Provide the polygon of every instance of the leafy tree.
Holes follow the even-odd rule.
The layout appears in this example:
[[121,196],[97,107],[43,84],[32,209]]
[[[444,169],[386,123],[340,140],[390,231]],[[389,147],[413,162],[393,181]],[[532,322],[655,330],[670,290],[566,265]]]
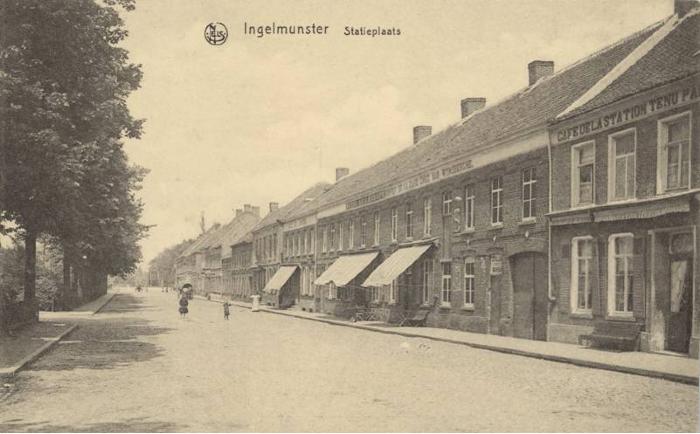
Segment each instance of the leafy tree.
[[138,223],[142,206],[134,195],[146,171],[129,165],[120,140],[124,137],[139,138],[143,121],[132,118],[126,104],[127,96],[139,86],[142,74],[139,65],[130,64],[127,51],[117,45],[128,35],[117,8],[134,9],[134,0],[4,0],[0,0],[2,27],[0,34],[0,219],[16,222],[25,244],[24,283],[25,300],[35,297],[36,240],[42,234],[50,234],[65,250],[67,263],[70,255],[88,258],[88,264],[108,273],[123,273],[133,269],[140,256],[136,243],[145,233],[146,228]]

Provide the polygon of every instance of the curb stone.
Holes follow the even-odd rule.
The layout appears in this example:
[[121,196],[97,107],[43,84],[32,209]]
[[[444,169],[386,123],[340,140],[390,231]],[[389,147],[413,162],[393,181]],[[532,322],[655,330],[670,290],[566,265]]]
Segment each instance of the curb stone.
[[0,378],[6,378],[13,377],[20,371],[33,362],[76,329],[79,327],[76,323],[64,331],[58,336],[49,340],[39,348],[32,353],[25,357],[16,364],[8,368],[0,369]]
[[107,298],[104,303],[99,306],[93,313],[92,311],[92,315],[96,315],[97,314],[108,304],[112,301],[117,294],[115,293],[111,293],[110,297]]
[[[414,338],[419,338],[471,347],[479,349],[556,362],[572,364],[578,366],[624,373],[655,378],[697,386],[700,378],[692,376],[625,366],[550,354],[545,354],[529,351],[492,345],[461,341],[448,338],[431,336],[395,330],[387,330],[355,323],[348,323],[327,319],[302,316],[287,312],[266,309],[261,307],[260,311],[289,317],[325,323],[332,325],[348,327],[381,333]],[[231,302],[237,306],[251,309],[251,307],[241,303]]]

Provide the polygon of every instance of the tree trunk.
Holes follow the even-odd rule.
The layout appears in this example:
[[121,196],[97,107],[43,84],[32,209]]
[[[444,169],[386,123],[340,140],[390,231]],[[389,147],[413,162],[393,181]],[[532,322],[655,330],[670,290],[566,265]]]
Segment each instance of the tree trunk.
[[36,252],[37,234],[32,231],[28,231],[24,237],[25,247],[24,281],[24,298],[25,302],[34,301],[36,290]]
[[71,287],[71,268],[70,261],[66,252],[66,249],[64,249],[62,262],[63,268],[63,277],[62,300],[62,304],[65,306],[69,299],[72,294]]

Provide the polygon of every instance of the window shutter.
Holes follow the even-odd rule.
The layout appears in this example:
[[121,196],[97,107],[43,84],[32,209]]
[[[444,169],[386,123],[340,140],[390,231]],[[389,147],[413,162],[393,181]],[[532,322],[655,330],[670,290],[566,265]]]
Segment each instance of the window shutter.
[[595,316],[600,316],[604,315],[605,311],[607,293],[605,291],[606,285],[602,285],[601,282],[605,282],[606,277],[602,273],[603,269],[601,266],[604,259],[600,252],[606,250],[606,247],[601,245],[598,239],[594,238],[592,241],[593,256],[592,260],[590,281],[591,289],[591,304],[592,314]]

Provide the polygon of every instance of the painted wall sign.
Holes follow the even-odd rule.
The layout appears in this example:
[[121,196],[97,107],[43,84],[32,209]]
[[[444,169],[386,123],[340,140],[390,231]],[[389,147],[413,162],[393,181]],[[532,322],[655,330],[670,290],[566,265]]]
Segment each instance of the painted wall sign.
[[618,110],[612,111],[591,120],[558,130],[554,138],[557,144],[559,143],[588,136],[607,129],[652,115],[658,112],[673,108],[679,105],[698,100],[700,97],[700,89],[696,83],[687,87],[671,91],[628,106]]
[[450,176],[467,172],[473,168],[472,160],[467,160],[453,165],[427,171],[390,186],[384,189],[367,195],[358,199],[351,201],[346,204],[346,209],[352,209],[393,197],[438,181]]

